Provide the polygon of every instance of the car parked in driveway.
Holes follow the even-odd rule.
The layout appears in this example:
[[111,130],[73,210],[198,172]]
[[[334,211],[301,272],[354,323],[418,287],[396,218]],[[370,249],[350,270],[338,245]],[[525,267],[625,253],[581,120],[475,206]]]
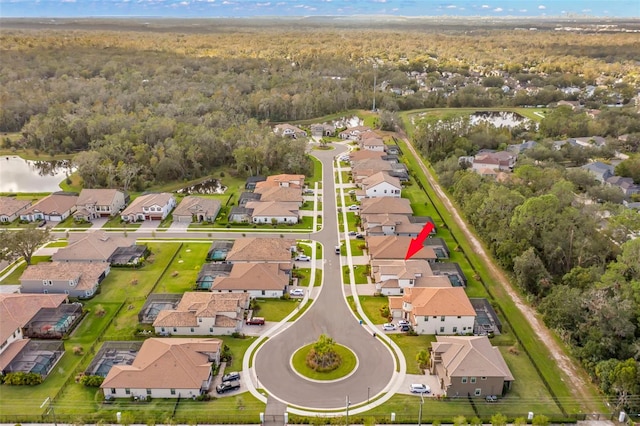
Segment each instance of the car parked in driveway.
[[240,382],[236,380],[232,381],[226,381],[216,386],[216,391],[218,394],[222,394],[231,391],[240,389]]
[[354,204],[349,206],[348,205],[348,210],[355,211],[359,210],[361,208],[358,205]]
[[303,254],[301,255],[296,256],[294,260],[297,261],[309,261],[312,259],[308,256]]
[[296,289],[291,289],[289,293],[291,297],[292,296],[304,296],[304,289],[300,288],[294,288]]
[[407,320],[399,320],[398,323],[399,326],[410,325],[409,321]]
[[396,329],[396,325],[392,323],[387,323],[383,324],[383,330],[386,331],[395,331]]
[[240,373],[236,371],[235,371],[224,374],[222,378],[222,382],[225,382],[239,380],[240,378]]
[[253,317],[249,319],[246,322],[247,325],[264,325],[265,323],[265,319],[262,317]]
[[410,387],[410,392],[412,393],[427,394],[431,393],[431,390],[429,386],[424,384],[411,384]]

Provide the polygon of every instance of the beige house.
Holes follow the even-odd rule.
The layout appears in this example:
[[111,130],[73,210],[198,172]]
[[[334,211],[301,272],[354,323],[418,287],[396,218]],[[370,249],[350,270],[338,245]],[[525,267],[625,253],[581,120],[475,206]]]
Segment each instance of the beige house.
[[370,198],[387,197],[400,198],[402,187],[400,180],[395,177],[391,176],[386,172],[382,171],[374,174],[362,180],[361,184],[364,193],[364,197]]
[[272,175],[267,177],[264,181],[258,182],[256,184],[254,192],[258,192],[260,190],[266,188],[275,187],[279,187],[304,188],[305,175],[283,174],[278,175]]
[[245,311],[249,308],[249,294],[197,292],[185,292],[176,308],[172,310],[163,310],[159,312],[153,324],[157,335],[229,335],[242,329]]
[[70,234],[69,239],[69,244],[65,247],[59,248],[52,256],[52,261],[65,262],[82,262],[93,263],[97,262],[108,263],[110,258],[119,247],[130,247],[136,243],[131,239],[102,231],[89,233],[80,233]]
[[176,206],[176,201],[172,194],[168,193],[152,193],[139,196],[120,214],[123,221],[132,222],[150,220],[164,220]]
[[292,261],[292,254],[296,249],[296,241],[292,239],[278,238],[239,238],[234,241],[233,247],[228,252],[225,261],[232,263],[258,262],[265,263],[282,263],[291,265]]
[[221,208],[221,204],[219,200],[194,196],[186,196],[178,205],[173,212],[173,221],[181,223],[202,222],[214,222]]
[[80,219],[89,221],[94,218],[116,216],[125,206],[125,196],[124,192],[114,189],[82,189],[76,203],[76,211],[73,218]]
[[376,132],[372,131],[368,131],[360,134],[360,141],[359,145],[362,150],[367,150],[371,151],[384,152],[385,150],[385,145],[382,137],[379,136]]
[[394,318],[408,320],[415,331],[419,334],[439,335],[446,334],[472,334],[475,321],[476,312],[462,287],[453,287],[449,286],[443,287],[405,287],[403,296],[389,296],[389,307]]
[[145,340],[136,357],[131,365],[116,365],[112,366],[101,387],[106,398],[136,398],[144,400],[148,397],[155,398],[191,398],[208,392],[212,381],[212,364],[219,363],[222,340],[213,338],[150,338]]
[[20,214],[20,219],[26,221],[36,221],[43,220],[57,222],[63,221],[75,212],[78,196],[59,193],[54,193],[38,201]]
[[254,223],[270,224],[274,223],[281,224],[297,224],[299,220],[299,204],[296,202],[280,202],[272,201],[268,202],[256,201],[246,202],[246,209],[250,211],[251,221]]
[[0,222],[7,223],[12,222],[16,219],[31,206],[31,201],[27,200],[21,200],[14,197],[8,197],[0,196]]
[[380,151],[360,150],[350,151],[348,155],[349,155],[350,162],[355,163],[365,160],[370,159],[374,159],[381,160],[386,155],[385,152]]
[[110,266],[106,263],[60,262],[42,262],[27,267],[19,279],[21,283],[20,292],[25,293],[58,294],[64,294],[70,297],[89,298],[95,295],[99,285],[110,271]]
[[253,298],[259,297],[264,298],[278,298],[283,296],[290,281],[290,275],[276,263],[238,263],[234,264],[228,276],[219,276],[214,279],[211,288],[211,292],[226,293],[240,293],[247,294]]
[[451,283],[448,277],[441,275],[437,276],[433,274],[429,262],[422,260],[410,260],[406,261],[397,259],[399,260],[375,260],[371,262],[371,274],[377,291],[384,295],[402,295],[407,288],[430,287],[451,287]]
[[259,201],[262,202],[294,202],[301,206],[304,201],[301,188],[287,187],[281,187],[264,187],[256,188],[253,194],[260,194]]
[[436,342],[431,343],[430,354],[430,373],[436,375],[442,391],[449,397],[483,397],[491,395],[503,395],[510,388],[514,378],[498,348],[491,345],[487,336],[436,336]]
[[409,200],[405,198],[383,197],[376,198],[366,198],[362,200],[360,208],[360,215],[371,214],[397,214],[412,215],[413,213]]
[[307,136],[307,132],[295,126],[285,123],[283,124],[279,124],[273,127],[274,133],[280,136],[286,137],[290,137],[296,139],[303,138]]
[[[392,259],[404,260],[409,246],[411,242],[411,237],[405,236],[369,236],[366,240],[366,244],[369,251],[370,258],[373,260]],[[433,262],[437,259],[435,251],[431,247],[425,246],[422,249],[412,256],[412,259],[421,259]]]

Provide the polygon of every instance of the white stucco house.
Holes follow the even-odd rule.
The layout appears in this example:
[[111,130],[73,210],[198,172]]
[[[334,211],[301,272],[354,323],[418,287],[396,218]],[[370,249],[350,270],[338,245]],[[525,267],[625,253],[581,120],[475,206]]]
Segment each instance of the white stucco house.
[[401,197],[402,186],[399,179],[391,176],[385,172],[378,172],[362,180],[362,187],[365,197],[370,198],[388,197],[397,198]]

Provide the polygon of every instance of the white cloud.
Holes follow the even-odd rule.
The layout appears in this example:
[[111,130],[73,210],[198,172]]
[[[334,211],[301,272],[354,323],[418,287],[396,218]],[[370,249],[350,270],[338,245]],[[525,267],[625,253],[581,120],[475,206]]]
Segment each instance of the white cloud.
[[372,2],[377,3],[385,3],[388,1],[386,0],[372,0]]
[[546,8],[546,6],[544,5],[539,5],[538,8],[540,10],[545,10]]
[[491,6],[485,4],[480,7],[483,9],[489,9],[490,7]]
[[503,8],[499,7],[496,8],[492,10],[495,12],[502,12],[503,10]]
[[263,3],[258,2],[257,4],[256,2],[256,6],[261,7],[266,7],[271,6],[271,2],[267,2]]
[[448,9],[455,9],[458,7],[454,5],[449,5],[445,7]]
[[519,12],[524,13],[528,12],[527,11],[527,9],[520,9]]

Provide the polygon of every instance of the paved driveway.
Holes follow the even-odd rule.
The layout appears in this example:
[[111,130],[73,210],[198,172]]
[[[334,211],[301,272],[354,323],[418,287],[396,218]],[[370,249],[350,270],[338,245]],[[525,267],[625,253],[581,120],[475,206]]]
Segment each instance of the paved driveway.
[[[314,294],[319,291],[314,305],[299,319],[281,333],[269,339],[259,349],[256,355],[254,365],[259,384],[272,396],[297,406],[312,408],[344,408],[346,396],[354,404],[367,401],[368,391],[371,397],[381,392],[391,380],[394,369],[393,357],[385,345],[371,334],[366,327],[362,326],[352,313],[344,298],[340,263],[346,259],[342,256],[331,256],[332,248],[338,244],[336,197],[326,197],[323,209],[325,213],[322,231],[312,234],[312,238],[324,244],[323,285],[321,290],[314,288]],[[290,366],[291,355],[300,347],[313,342],[323,333],[329,335],[338,343],[346,346],[355,352],[359,362],[358,367],[352,375],[340,381],[328,383],[312,382],[297,375]],[[336,193],[333,177],[332,158],[346,149],[338,145],[336,150],[313,152],[323,162],[324,188],[329,194]]]

